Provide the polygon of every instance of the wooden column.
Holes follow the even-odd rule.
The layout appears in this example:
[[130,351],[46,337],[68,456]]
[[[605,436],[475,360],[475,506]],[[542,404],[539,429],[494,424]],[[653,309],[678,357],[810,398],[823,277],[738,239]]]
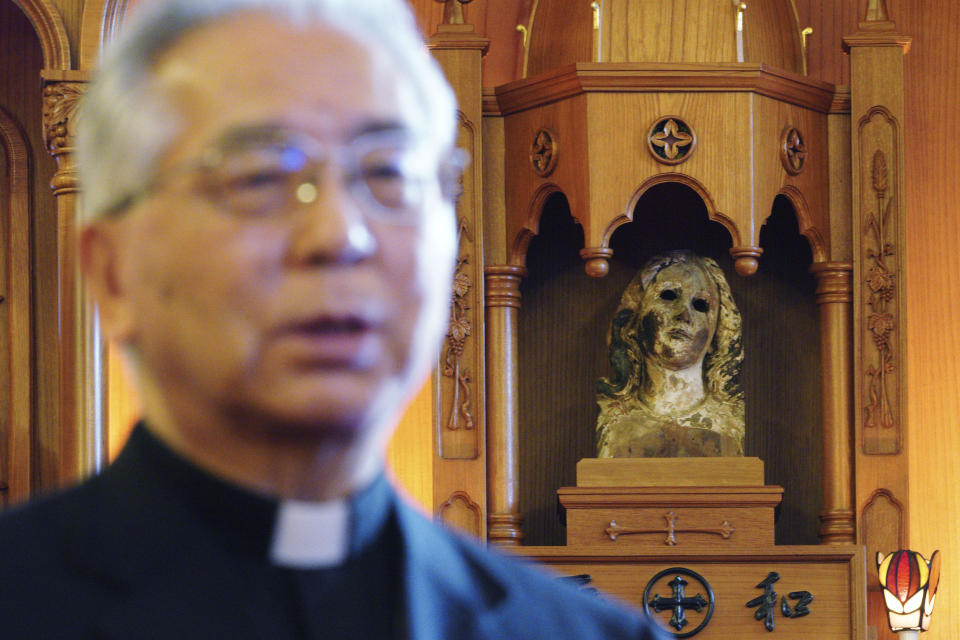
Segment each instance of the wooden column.
[[79,71],[44,70],[43,111],[45,141],[58,166],[50,185],[57,200],[58,237],[59,357],[59,435],[57,443],[41,443],[41,447],[54,445],[58,451],[58,485],[69,484],[97,470],[105,459],[105,435],[102,426],[103,395],[100,374],[102,370],[103,350],[97,331],[96,318],[79,276],[77,255],[76,216],[79,192],[79,181],[73,154],[73,129],[77,106],[87,80],[87,73]]
[[511,265],[499,265],[486,267],[486,358],[488,374],[487,401],[487,481],[488,539],[493,543],[512,546],[519,545],[523,539],[522,516],[519,511],[518,432],[517,316],[520,306],[520,282],[526,274],[525,268]]
[[816,294],[820,313],[821,368],[823,428],[823,507],[819,534],[822,544],[851,544],[855,542],[851,438],[853,433],[852,420],[852,345],[851,340],[852,262],[823,262],[812,264],[811,270],[818,282]]
[[857,542],[867,547],[868,627],[875,628],[880,639],[893,637],[886,625],[885,610],[873,559],[879,550],[885,553],[908,546],[908,501],[907,354],[906,343],[904,147],[909,143],[904,125],[904,55],[909,49],[911,38],[897,33],[888,16],[885,0],[869,0],[866,16],[855,35],[844,38],[844,46],[850,56],[852,202],[853,233],[853,331],[855,371],[854,385]]

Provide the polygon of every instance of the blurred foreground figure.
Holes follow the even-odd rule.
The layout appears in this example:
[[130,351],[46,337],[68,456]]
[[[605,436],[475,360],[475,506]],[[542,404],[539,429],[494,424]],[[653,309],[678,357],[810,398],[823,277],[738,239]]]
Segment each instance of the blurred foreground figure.
[[450,89],[425,51],[404,4],[393,0],[156,0],[144,6],[109,52],[82,108],[77,145],[85,192],[81,252],[83,268],[96,298],[104,332],[128,351],[140,393],[144,417],[115,463],[87,483],[9,513],[0,520],[0,636],[14,638],[218,639],[355,638],[654,638],[645,622],[444,531],[399,501],[383,475],[383,454],[395,417],[428,374],[443,333],[455,255],[453,197],[462,161],[453,148],[455,108]]

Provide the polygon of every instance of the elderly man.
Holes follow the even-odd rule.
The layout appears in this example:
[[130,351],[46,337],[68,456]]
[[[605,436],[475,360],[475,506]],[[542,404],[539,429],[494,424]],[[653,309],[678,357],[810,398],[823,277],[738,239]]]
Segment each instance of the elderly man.
[[396,415],[428,373],[443,331],[456,248],[452,200],[461,160],[453,148],[455,115],[452,93],[420,42],[408,10],[396,0],[178,0],[148,2],[108,53],[83,105],[77,149],[86,189],[80,256],[107,335],[127,349],[140,393],[144,417],[115,463],[86,484],[28,506],[0,520],[0,636],[15,638],[654,638],[646,622],[446,532],[400,502],[382,475],[383,452]]

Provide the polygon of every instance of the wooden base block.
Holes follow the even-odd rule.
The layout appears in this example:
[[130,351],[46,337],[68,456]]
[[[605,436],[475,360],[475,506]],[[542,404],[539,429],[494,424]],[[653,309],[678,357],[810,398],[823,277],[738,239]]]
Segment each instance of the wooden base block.
[[764,484],[764,463],[759,457],[700,457],[696,458],[586,458],[579,461],[576,468],[578,487],[666,487],[689,486],[760,486]]
[[720,549],[753,549],[774,546],[774,509],[781,501],[783,488],[776,486],[736,487],[712,487],[590,487],[560,488],[557,495],[566,512],[567,545],[616,549],[623,553],[671,547],[709,551]]

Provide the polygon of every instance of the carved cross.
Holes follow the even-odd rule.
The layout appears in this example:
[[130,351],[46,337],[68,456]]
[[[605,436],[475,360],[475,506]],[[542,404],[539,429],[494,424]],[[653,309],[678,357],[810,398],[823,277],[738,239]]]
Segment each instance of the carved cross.
[[609,525],[604,531],[611,540],[615,541],[618,536],[627,535],[662,533],[666,533],[665,545],[674,546],[678,544],[675,533],[702,533],[719,535],[724,539],[729,539],[736,530],[729,521],[723,521],[720,527],[714,528],[705,527],[685,528],[677,528],[677,522],[678,518],[674,511],[669,511],[665,516],[666,528],[629,528],[618,526],[615,520],[610,521]]
[[686,597],[685,588],[689,583],[677,574],[667,585],[671,587],[673,594],[671,598],[663,598],[656,594],[649,604],[656,612],[672,609],[672,614],[669,624],[679,631],[688,624],[685,614],[686,610],[692,608],[699,612],[709,603],[699,593],[694,597]]
[[473,0],[435,0],[444,4],[444,11],[443,24],[464,24],[464,18],[462,5],[470,2]]

